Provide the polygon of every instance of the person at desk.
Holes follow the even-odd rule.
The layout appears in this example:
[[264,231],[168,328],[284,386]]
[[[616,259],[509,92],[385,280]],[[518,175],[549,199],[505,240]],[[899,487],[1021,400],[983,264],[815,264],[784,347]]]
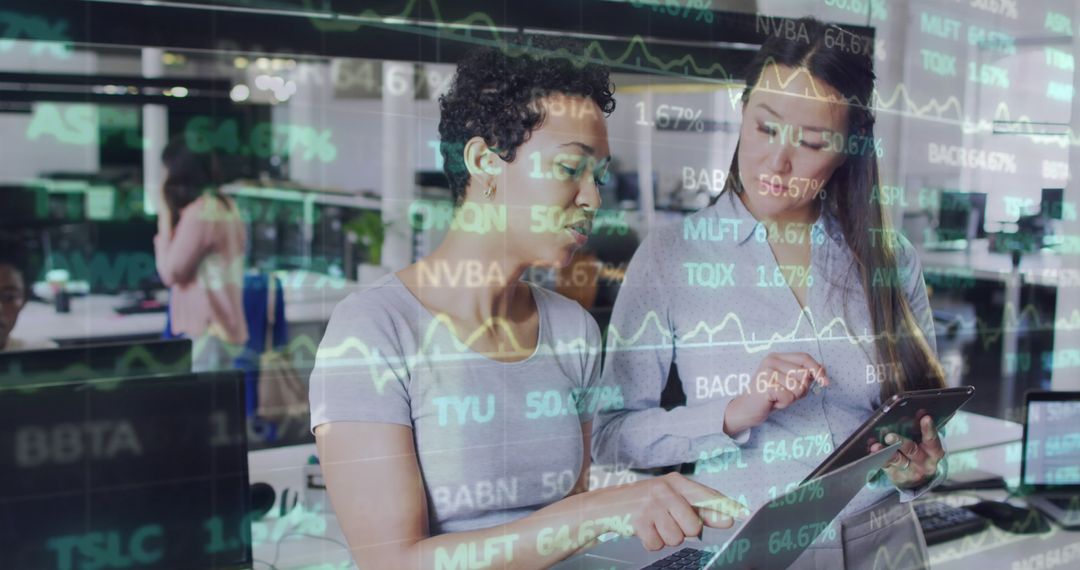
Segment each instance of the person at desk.
[[[634,255],[614,308],[608,339],[603,385],[620,387],[626,402],[624,409],[600,411],[594,433],[594,459],[644,468],[692,464],[695,479],[757,507],[798,483],[872,414],[883,399],[900,391],[943,386],[943,374],[935,356],[932,321],[920,265],[911,245],[889,229],[878,193],[879,171],[873,152],[845,152],[874,139],[872,60],[865,52],[844,50],[862,40],[839,28],[808,18],[794,22],[799,38],[769,37],[748,66],[739,140],[724,189],[709,205],[677,225],[653,230]],[[925,562],[925,544],[908,502],[942,476],[936,469],[944,454],[931,418],[922,424],[923,444],[907,441],[885,470],[889,477],[862,491],[841,515],[841,544],[827,543],[804,555],[798,564],[820,567],[870,567],[879,546],[918,565]],[[666,411],[658,405],[673,366],[677,371],[687,403]]]
[[156,266],[162,282],[170,288],[169,319],[171,334],[193,338],[193,370],[200,371],[230,368],[234,357],[240,352],[248,336],[242,301],[243,266],[246,232],[236,204],[221,192],[218,186],[217,165],[211,154],[193,152],[182,137],[176,137],[164,148],[162,157],[167,173],[163,188],[163,203],[158,216],[158,232],[154,239]]
[[[546,567],[571,555],[598,535],[610,531],[636,534],[646,545],[676,544],[700,531],[703,524],[728,527],[734,504],[716,492],[677,475],[588,493],[590,424],[596,406],[619,404],[613,394],[599,401],[600,332],[588,313],[569,299],[519,279],[533,265],[563,266],[587,239],[609,157],[605,119],[615,106],[607,69],[566,55],[572,44],[543,39],[531,45],[555,56],[533,55],[519,47],[477,49],[460,63],[449,92],[440,99],[442,151],[456,206],[447,238],[428,256],[350,296],[336,307],[320,345],[310,382],[311,421],[330,498],[353,555],[361,568],[432,568],[480,564],[486,567]],[[547,545],[557,532],[574,537]]]
[[[0,257],[0,351],[11,351],[47,348],[55,348],[55,343],[48,341],[31,342],[15,337],[11,334],[26,303],[28,295],[23,272],[18,261],[5,257]],[[4,245],[5,249],[10,246]]]

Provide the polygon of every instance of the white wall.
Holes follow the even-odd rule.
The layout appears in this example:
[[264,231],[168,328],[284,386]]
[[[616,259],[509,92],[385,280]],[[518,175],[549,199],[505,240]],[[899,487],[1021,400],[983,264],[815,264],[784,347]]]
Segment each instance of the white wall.
[[[92,105],[73,104],[35,103],[33,113],[0,113],[0,131],[9,143],[4,145],[4,156],[0,164],[0,183],[18,183],[37,176],[44,171],[60,171],[93,173],[99,170],[98,128],[95,109]],[[28,138],[35,120],[39,125],[49,125],[46,133],[34,128],[34,139]]]
[[[37,176],[40,172],[60,170],[82,172],[96,172],[98,168],[98,145],[96,120],[92,129],[85,128],[86,106],[66,104],[53,104],[52,108],[45,108],[45,112],[58,111],[60,121],[51,132],[71,134],[67,137],[43,134],[32,140],[26,139],[35,115],[31,113],[0,113],[0,130],[5,140],[3,160],[0,160],[0,182],[6,183],[21,182]],[[0,69],[9,72],[92,74],[96,72],[97,60],[95,54],[82,51],[56,50],[42,42],[4,39],[0,43]],[[42,110],[41,104],[34,104],[34,112],[39,113],[38,120],[50,120],[40,114]],[[87,138],[91,130],[93,138]]]

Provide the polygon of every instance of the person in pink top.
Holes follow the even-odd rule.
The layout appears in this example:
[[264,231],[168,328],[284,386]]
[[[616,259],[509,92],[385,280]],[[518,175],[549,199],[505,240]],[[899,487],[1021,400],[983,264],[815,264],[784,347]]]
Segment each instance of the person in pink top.
[[158,222],[158,232],[154,239],[156,266],[163,283],[171,289],[169,312],[172,334],[188,336],[194,341],[193,369],[198,371],[228,368],[248,338],[242,298],[244,252],[246,236],[245,228],[235,203],[219,191],[217,165],[212,155],[192,152],[182,138],[175,138],[164,149],[162,156],[166,171]]

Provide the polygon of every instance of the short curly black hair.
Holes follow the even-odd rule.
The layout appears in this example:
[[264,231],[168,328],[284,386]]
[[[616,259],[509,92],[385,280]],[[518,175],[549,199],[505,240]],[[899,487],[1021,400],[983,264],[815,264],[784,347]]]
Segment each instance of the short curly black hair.
[[459,63],[451,88],[439,98],[441,116],[439,125],[440,149],[444,162],[444,170],[453,193],[455,206],[462,202],[470,176],[463,157],[464,146],[471,138],[479,136],[507,162],[514,161],[517,150],[544,121],[543,108],[534,104],[538,99],[557,93],[587,97],[595,102],[606,116],[616,108],[608,66],[585,61],[582,44],[564,38],[542,37],[517,38],[504,49],[485,47],[470,51]]

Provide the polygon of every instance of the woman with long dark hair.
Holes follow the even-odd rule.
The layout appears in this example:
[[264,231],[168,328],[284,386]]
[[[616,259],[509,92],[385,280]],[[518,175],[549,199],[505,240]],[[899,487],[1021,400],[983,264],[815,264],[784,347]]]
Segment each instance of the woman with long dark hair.
[[[604,382],[622,388],[626,409],[601,412],[594,434],[594,454],[599,461],[622,461],[638,468],[693,464],[694,478],[757,506],[798,483],[876,409],[885,397],[908,390],[943,386],[943,374],[935,355],[933,325],[920,264],[910,244],[890,228],[881,200],[871,104],[875,79],[870,56],[851,33],[808,18],[794,21],[797,34],[769,38],[747,67],[739,142],[725,187],[710,206],[686,218],[682,224],[654,230],[634,255],[614,309],[604,373]],[[908,502],[943,476],[938,466],[944,455],[932,417],[921,420],[922,444],[907,439],[884,471],[888,474],[860,493],[842,514],[838,541],[824,541],[799,560],[818,567],[863,567],[882,548],[903,568],[925,563],[925,544]],[[658,403],[674,366],[688,402],[666,411]]]
[[242,349],[248,335],[242,302],[243,268],[246,234],[243,222],[235,203],[221,192],[219,170],[212,154],[193,152],[181,136],[171,140],[161,155],[167,174],[162,189],[162,206],[158,215],[158,232],[154,240],[157,271],[164,284],[170,288],[169,319],[171,335],[185,335],[194,340],[193,368],[197,371],[232,368],[231,361]]

